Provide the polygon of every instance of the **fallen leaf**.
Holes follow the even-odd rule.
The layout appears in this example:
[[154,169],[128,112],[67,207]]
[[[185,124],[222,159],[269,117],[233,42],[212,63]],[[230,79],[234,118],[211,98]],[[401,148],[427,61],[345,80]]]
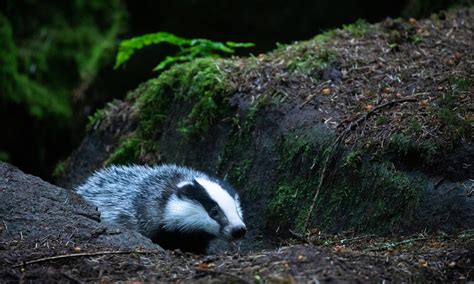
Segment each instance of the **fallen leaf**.
[[420,267],[426,267],[424,268],[428,267],[428,262],[426,260],[422,259],[420,259],[418,263]]
[[297,260],[299,262],[305,262],[306,261],[306,257],[303,255],[298,255]]
[[367,106],[366,104],[366,110],[368,111],[372,111],[374,107],[372,104],[368,104]]
[[204,262],[199,262],[201,263],[195,263],[194,266],[196,269],[205,270],[209,269],[209,265],[208,264]]
[[420,103],[420,107],[423,108],[427,108],[429,106],[429,102],[426,98],[424,101],[423,99]]
[[322,90],[322,94],[326,96],[332,95],[331,94],[331,89],[329,88],[325,88]]
[[334,245],[333,251],[337,253],[340,252],[342,252],[344,248],[344,246],[336,245],[335,247]]

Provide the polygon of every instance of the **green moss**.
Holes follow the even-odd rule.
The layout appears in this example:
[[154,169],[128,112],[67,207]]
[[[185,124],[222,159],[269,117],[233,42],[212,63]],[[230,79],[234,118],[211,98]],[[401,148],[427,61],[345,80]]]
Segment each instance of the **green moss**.
[[[179,123],[179,131],[186,136],[191,136],[206,132],[212,123],[229,111],[227,105],[222,103],[228,90],[227,82],[224,74],[218,66],[223,62],[215,59],[205,58],[207,59],[198,59],[188,63],[176,65],[164,72],[156,79],[149,81],[135,92],[140,94],[137,98],[137,104],[140,110],[139,127],[140,135],[146,139],[152,139],[158,135],[168,112],[172,108],[172,104],[190,105],[191,108]],[[136,96],[132,94],[130,97]]]
[[454,87],[455,91],[460,92],[465,92],[469,91],[469,88],[473,85],[472,81],[468,78],[456,77],[452,77],[449,81],[452,86]]
[[468,97],[471,90],[472,84],[471,80],[467,78],[454,77],[449,80],[451,88],[451,93],[443,95],[438,101],[438,106],[434,108],[433,112],[445,128],[447,136],[452,143],[452,145],[456,144],[462,137],[470,137],[472,134],[472,116],[469,120],[470,115],[469,104],[465,103],[462,98]]
[[434,158],[436,157],[440,149],[440,145],[437,144],[432,141],[417,141],[409,135],[402,133],[397,133],[390,137],[387,149],[388,154],[392,160],[400,160],[409,162],[410,164],[417,163],[423,165],[428,165],[432,163]]
[[67,162],[66,160],[60,160],[56,165],[53,171],[52,176],[55,180],[56,179],[60,178],[64,176],[66,172]]
[[381,116],[378,116],[375,122],[377,126],[384,125],[390,120],[384,115],[379,115]]
[[[388,163],[379,163],[367,160],[362,149],[355,149],[345,154],[339,153],[333,153],[333,157],[325,176],[325,181],[317,200],[315,210],[310,221],[310,226],[330,231],[346,230],[352,228],[359,231],[378,233],[384,233],[395,231],[412,218],[420,195],[426,184],[426,180],[422,174],[410,174],[398,170],[392,165]],[[319,182],[325,151],[335,138],[322,133],[315,137],[326,137],[323,141],[318,141],[307,136],[290,136],[285,139],[280,148],[279,179],[277,188],[271,200],[267,213],[270,219],[278,218],[280,226],[290,228],[303,229],[312,200]]]
[[86,130],[89,131],[93,130],[100,122],[105,116],[105,110],[103,109],[97,109],[94,114],[88,117],[88,122],[86,126]]
[[309,40],[291,44],[292,45],[285,45],[279,44],[277,48],[269,56],[276,58],[280,61],[286,62],[288,71],[301,74],[318,78],[322,75],[321,72],[335,62],[337,58],[337,52],[330,48],[329,44],[328,44],[337,32],[337,30],[332,30],[320,34]]
[[252,186],[248,182],[248,175],[253,167],[254,156],[251,150],[253,140],[252,132],[255,126],[255,121],[259,111],[266,103],[266,99],[262,96],[252,103],[242,119],[241,119],[237,113],[233,120],[232,131],[226,144],[219,167],[221,172],[223,166],[231,161],[231,165],[226,177],[231,183],[237,187],[247,187],[247,192],[251,195],[257,192],[251,192]]
[[337,53],[329,49],[322,48],[316,53],[302,53],[301,56],[294,57],[288,64],[288,71],[300,73],[308,76],[319,77],[322,71],[330,66],[330,64],[334,63],[337,57]]
[[278,148],[279,157],[278,174],[279,179],[276,190],[269,204],[267,213],[270,219],[277,218],[283,227],[291,227],[302,229],[304,225],[305,216],[305,212],[308,212],[311,200],[319,181],[321,167],[320,166],[324,159],[324,154],[333,141],[334,136],[321,129],[317,128],[303,134],[298,132],[290,134],[282,140]]
[[344,162],[343,166],[347,167],[354,171],[357,171],[362,165],[363,152],[360,150],[351,150],[344,158]]
[[407,223],[413,218],[414,210],[418,203],[419,198],[427,183],[426,178],[420,174],[412,175],[396,169],[390,163],[379,163],[372,161],[363,161],[356,172],[349,167],[341,167],[327,183],[329,187],[322,194],[317,204],[316,223],[338,230],[345,228],[354,228],[354,230],[378,233],[394,232]]
[[349,33],[353,36],[356,37],[361,37],[368,33],[370,31],[371,27],[365,20],[361,19],[360,19],[355,22],[355,23],[348,25],[344,25],[342,30]]
[[142,146],[140,139],[134,136],[131,136],[121,141],[118,146],[115,150],[110,156],[105,163],[106,165],[119,164],[129,164],[138,161],[141,152]]
[[408,125],[407,132],[409,134],[418,134],[422,131],[422,127],[420,123],[416,120],[414,120],[414,119],[410,121]]
[[[164,124],[169,114],[177,115],[182,118],[176,124],[176,130],[185,138],[195,138],[206,132],[213,123],[228,114],[229,110],[228,104],[224,104],[225,96],[230,89],[225,75],[219,67],[226,62],[218,59],[205,58],[195,60],[191,62],[175,65],[162,73],[156,78],[142,84],[134,91],[128,94],[128,99],[135,102],[135,106],[138,111],[138,128],[133,139],[129,139],[121,143],[113,155],[109,159],[108,163],[124,163],[135,162],[138,157],[137,147],[146,153],[154,153],[157,149],[157,141],[161,135]],[[91,125],[103,115],[99,112],[91,118]]]

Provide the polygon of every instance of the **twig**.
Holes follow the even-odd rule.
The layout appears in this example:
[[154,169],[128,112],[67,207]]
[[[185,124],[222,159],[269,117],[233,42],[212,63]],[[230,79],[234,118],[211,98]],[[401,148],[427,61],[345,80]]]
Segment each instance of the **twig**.
[[428,238],[424,237],[420,237],[418,238],[410,239],[401,241],[396,243],[389,243],[382,246],[380,246],[373,248],[367,249],[364,251],[377,251],[386,249],[393,248],[403,245],[411,243],[415,241],[425,240]]
[[104,251],[98,252],[84,253],[80,253],[61,255],[54,256],[41,258],[29,261],[23,262],[19,264],[12,266],[12,268],[17,268],[23,266],[54,260],[71,258],[80,257],[97,256],[101,255],[122,254],[130,254],[134,253],[141,254],[152,254],[161,252],[159,251],[145,251],[130,250],[126,251]]
[[289,231],[291,235],[295,237],[301,241],[305,242],[306,243],[311,244],[311,242],[302,234],[296,232],[290,229]]
[[250,283],[250,282],[241,277],[227,272],[221,271],[212,270],[195,268],[195,270],[199,272],[211,274],[218,275],[223,275],[239,280],[239,282],[244,283]]
[[338,242],[342,244],[348,243],[364,239],[368,238],[375,237],[375,235],[365,235],[356,237],[353,238],[343,239],[339,241]]
[[375,107],[370,111],[367,112],[356,120],[350,123],[349,125],[339,137],[343,137],[344,136],[360,124],[361,122],[365,120],[376,112],[386,107],[394,105],[399,103],[408,102],[418,101],[416,98],[412,97],[408,98],[406,98],[398,100],[393,100]]
[[313,197],[312,201],[307,217],[305,221],[304,232],[308,231],[309,222],[317,200],[321,188],[324,180],[328,162],[329,162],[330,157],[332,157],[333,149],[336,149],[332,145],[330,152],[327,153],[325,159],[323,163],[323,167],[319,178],[319,182],[317,188]]

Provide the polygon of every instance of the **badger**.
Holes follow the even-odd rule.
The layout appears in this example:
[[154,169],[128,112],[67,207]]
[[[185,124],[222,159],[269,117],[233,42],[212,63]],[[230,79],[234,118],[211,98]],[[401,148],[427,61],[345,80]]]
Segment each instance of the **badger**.
[[210,241],[217,238],[231,241],[243,238],[246,232],[239,196],[231,186],[222,180],[190,168],[174,165],[149,166],[131,165],[129,166],[113,166],[97,171],[82,184],[76,188],[77,192],[98,208],[102,222],[107,225],[117,226],[137,231],[165,249],[179,249],[183,251],[198,253],[206,253]]

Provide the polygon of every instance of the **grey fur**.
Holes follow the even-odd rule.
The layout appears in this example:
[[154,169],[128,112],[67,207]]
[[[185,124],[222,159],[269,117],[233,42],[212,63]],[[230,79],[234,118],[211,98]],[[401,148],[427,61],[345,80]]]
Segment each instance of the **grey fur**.
[[[110,225],[116,225],[137,231],[151,238],[159,230],[169,225],[164,217],[167,204],[172,200],[176,200],[177,185],[201,179],[209,180],[221,186],[233,199],[241,220],[242,220],[239,197],[232,188],[222,181],[195,170],[174,165],[151,166],[143,166],[133,165],[131,166],[113,166],[98,171],[87,179],[85,183],[76,189],[79,194],[98,207],[103,223]],[[190,228],[196,231],[205,230],[202,223],[196,222],[196,228]],[[211,232],[214,237],[220,237],[218,233]],[[180,230],[180,225],[175,225],[175,229]]]

